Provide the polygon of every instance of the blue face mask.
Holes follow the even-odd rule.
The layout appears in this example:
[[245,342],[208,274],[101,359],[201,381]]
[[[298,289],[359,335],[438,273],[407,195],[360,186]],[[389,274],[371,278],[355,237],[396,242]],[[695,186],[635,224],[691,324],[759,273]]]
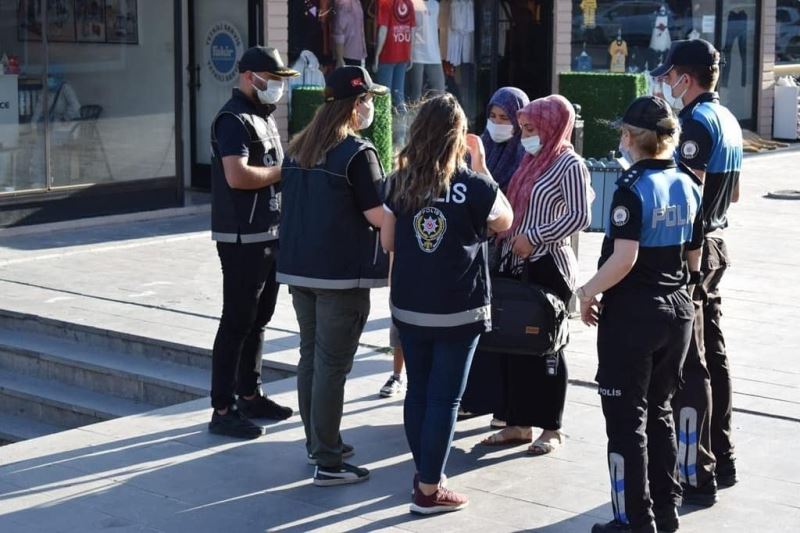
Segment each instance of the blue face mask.
[[59,88],[61,84],[61,80],[57,78],[51,76],[47,78],[47,84],[48,88],[50,91],[54,91],[58,89]]

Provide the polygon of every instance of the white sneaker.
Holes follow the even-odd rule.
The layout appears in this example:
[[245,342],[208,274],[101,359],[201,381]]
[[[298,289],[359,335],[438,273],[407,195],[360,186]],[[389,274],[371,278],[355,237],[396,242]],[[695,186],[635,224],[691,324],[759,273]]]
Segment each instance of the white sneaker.
[[402,393],[405,389],[405,385],[402,380],[394,375],[392,375],[382,387],[379,393],[380,397],[384,398],[388,398],[396,396]]

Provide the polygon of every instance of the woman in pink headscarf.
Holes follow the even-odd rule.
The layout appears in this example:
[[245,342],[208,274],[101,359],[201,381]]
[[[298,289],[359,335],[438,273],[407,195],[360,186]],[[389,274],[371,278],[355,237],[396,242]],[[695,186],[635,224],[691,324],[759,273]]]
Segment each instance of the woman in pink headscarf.
[[[515,214],[512,228],[499,236],[502,255],[509,258],[499,266],[507,274],[522,275],[523,265],[527,262],[528,281],[552,289],[565,303],[569,301],[576,282],[577,260],[570,246],[569,237],[587,227],[590,222],[590,204],[593,198],[588,170],[581,157],[575,153],[569,141],[573,130],[575,114],[572,104],[559,94],[533,101],[518,112],[522,146],[527,152],[510,181],[507,195]],[[494,446],[529,444],[528,453],[535,455],[550,453],[563,444],[564,436],[560,430],[567,385],[567,370],[562,350],[552,356],[536,357],[509,354],[501,357],[503,384],[503,396],[506,427],[484,440],[482,444]],[[541,435],[533,442],[533,426],[543,429]]]

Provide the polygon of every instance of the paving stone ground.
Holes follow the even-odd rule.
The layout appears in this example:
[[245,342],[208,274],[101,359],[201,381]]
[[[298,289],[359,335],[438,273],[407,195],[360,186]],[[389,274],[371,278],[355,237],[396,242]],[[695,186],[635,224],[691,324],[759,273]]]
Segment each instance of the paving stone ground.
[[[372,479],[362,485],[325,489],[310,485],[311,467],[305,464],[300,417],[269,426],[265,437],[242,444],[210,435],[204,430],[211,412],[205,399],[98,424],[0,448],[0,532],[140,531],[145,532],[324,531],[587,531],[593,522],[610,519],[603,422],[598,398],[591,386],[595,366],[594,331],[573,320],[571,343],[567,353],[571,380],[565,416],[566,445],[555,455],[530,459],[521,448],[488,451],[477,444],[487,432],[487,416],[459,423],[447,470],[452,485],[471,495],[471,506],[462,512],[425,519],[414,518],[407,513],[412,467],[402,428],[402,401],[377,399],[377,391],[389,372],[387,290],[374,290],[372,312],[347,389],[343,436],[358,449],[354,461],[372,469]],[[800,201],[765,199],[767,191],[798,188],[800,150],[745,158],[742,202],[732,208],[727,240],[734,262],[723,283],[726,334],[734,374],[734,429],[742,483],[721,492],[719,504],[708,510],[683,509],[682,531],[797,531],[800,526],[800,460],[796,451],[800,427],[800,287]],[[192,215],[34,233],[0,232],[0,308],[209,348],[212,343],[220,310],[221,283],[217,259],[208,232],[208,215],[194,211]],[[297,326],[288,296],[283,290],[269,334],[264,358],[291,367],[297,360]],[[581,279],[587,279],[595,267],[601,235],[583,234],[580,246]],[[269,392],[296,408],[294,378],[269,383]]]

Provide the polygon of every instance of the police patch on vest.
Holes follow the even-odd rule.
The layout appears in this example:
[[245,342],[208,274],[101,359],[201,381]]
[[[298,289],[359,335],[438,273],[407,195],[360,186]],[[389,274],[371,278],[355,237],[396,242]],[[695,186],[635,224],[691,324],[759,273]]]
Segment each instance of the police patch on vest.
[[629,212],[627,208],[623,206],[617,206],[613,211],[611,216],[612,222],[615,226],[623,226],[628,222],[629,218]]
[[427,253],[433,253],[438,247],[442,240],[447,228],[447,223],[446,219],[441,211],[434,207],[425,207],[416,214],[413,220],[414,229],[420,249]]
[[699,149],[697,143],[694,141],[685,141],[681,146],[681,154],[683,158],[688,159],[693,159],[698,153]]

